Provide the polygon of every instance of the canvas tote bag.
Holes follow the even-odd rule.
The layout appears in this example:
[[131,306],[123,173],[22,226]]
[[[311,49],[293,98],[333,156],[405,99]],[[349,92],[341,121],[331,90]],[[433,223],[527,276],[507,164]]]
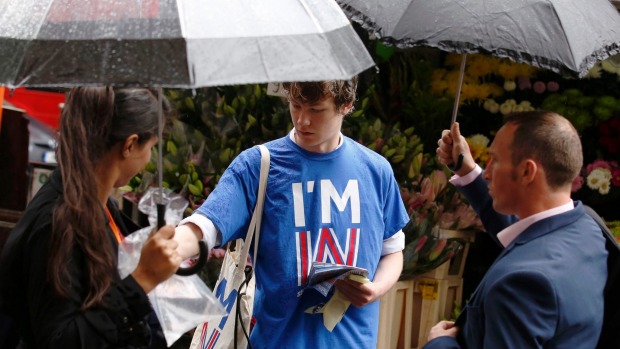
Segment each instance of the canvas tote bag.
[[254,300],[255,283],[253,267],[246,267],[246,262],[253,237],[254,239],[254,261],[256,261],[260,231],[268,173],[270,164],[270,155],[268,149],[262,145],[258,145],[261,152],[261,164],[257,202],[250,223],[245,242],[241,238],[230,243],[225,254],[219,276],[214,289],[215,295],[227,310],[228,315],[218,320],[207,322],[197,327],[190,345],[190,349],[232,348],[246,348],[248,344],[249,332]]

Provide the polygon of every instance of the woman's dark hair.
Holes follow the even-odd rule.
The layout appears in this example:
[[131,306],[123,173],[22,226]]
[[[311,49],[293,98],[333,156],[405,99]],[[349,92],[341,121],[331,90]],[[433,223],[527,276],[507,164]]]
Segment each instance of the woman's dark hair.
[[73,248],[80,248],[86,257],[83,262],[86,273],[84,289],[86,293],[82,307],[85,309],[101,303],[112,282],[117,278],[117,262],[109,234],[106,229],[107,219],[99,201],[95,172],[95,166],[115,145],[122,143],[131,135],[138,134],[138,143],[144,143],[157,135],[160,116],[167,112],[167,105],[164,98],[164,113],[160,113],[160,103],[153,93],[147,89],[141,88],[114,89],[109,87],[77,87],[70,91],[61,115],[57,157],[58,165],[62,176],[63,198],[57,202],[53,214],[53,228],[51,240],[48,274],[51,283],[58,294],[66,297],[72,285],[68,284],[71,280],[67,276],[66,266]]

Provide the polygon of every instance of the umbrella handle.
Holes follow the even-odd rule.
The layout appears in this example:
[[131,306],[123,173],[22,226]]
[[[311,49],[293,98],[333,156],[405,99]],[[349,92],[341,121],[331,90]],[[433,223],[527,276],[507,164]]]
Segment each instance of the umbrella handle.
[[201,240],[198,242],[199,246],[199,255],[198,260],[193,266],[185,268],[179,268],[176,272],[177,275],[184,276],[188,276],[193,275],[200,271],[206,265],[208,253],[206,245],[204,241]]
[[158,231],[160,229],[166,224],[165,219],[165,214],[166,206],[167,205],[158,203],[156,204],[157,212],[157,227]]
[[[184,276],[190,276],[195,274],[203,268],[207,261],[208,252],[205,242],[201,240],[198,242],[199,246],[199,255],[198,260],[193,266],[185,268],[179,268],[176,272],[177,275]],[[158,230],[165,225],[165,212],[166,208],[165,204],[156,204],[157,208],[157,224]]]
[[457,162],[454,164],[446,166],[453,172],[455,172],[459,170],[462,166],[464,158],[464,154],[463,153],[459,153],[458,155]]

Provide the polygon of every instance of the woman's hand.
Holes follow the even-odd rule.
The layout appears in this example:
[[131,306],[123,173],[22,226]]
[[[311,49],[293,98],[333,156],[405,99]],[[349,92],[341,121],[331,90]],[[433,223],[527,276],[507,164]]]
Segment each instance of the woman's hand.
[[182,256],[177,252],[178,243],[173,238],[176,229],[172,226],[166,225],[156,232],[152,233],[146,241],[142,249],[140,259],[137,268],[132,274],[134,278],[147,294],[160,283],[166,280],[177,271],[182,261]]

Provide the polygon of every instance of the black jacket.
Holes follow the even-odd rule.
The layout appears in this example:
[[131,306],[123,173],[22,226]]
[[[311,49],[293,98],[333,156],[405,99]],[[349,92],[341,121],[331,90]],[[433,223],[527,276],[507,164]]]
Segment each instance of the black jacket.
[[[23,216],[12,231],[2,252],[0,263],[0,310],[14,319],[18,326],[23,346],[27,348],[142,348],[151,347],[151,329],[147,321],[152,311],[147,296],[131,275],[122,280],[117,279],[105,297],[104,305],[82,311],[80,307],[86,293],[84,288],[86,275],[84,254],[78,246],[74,247],[67,267],[71,285],[69,300],[59,297],[54,291],[46,276],[52,224],[52,212],[56,202],[63,199],[60,171],[56,170],[52,175],[49,182],[42,187],[28,206]],[[127,234],[117,207],[112,201],[108,201],[108,207],[120,229]],[[117,248],[117,243],[111,230],[108,228],[113,245]]]

